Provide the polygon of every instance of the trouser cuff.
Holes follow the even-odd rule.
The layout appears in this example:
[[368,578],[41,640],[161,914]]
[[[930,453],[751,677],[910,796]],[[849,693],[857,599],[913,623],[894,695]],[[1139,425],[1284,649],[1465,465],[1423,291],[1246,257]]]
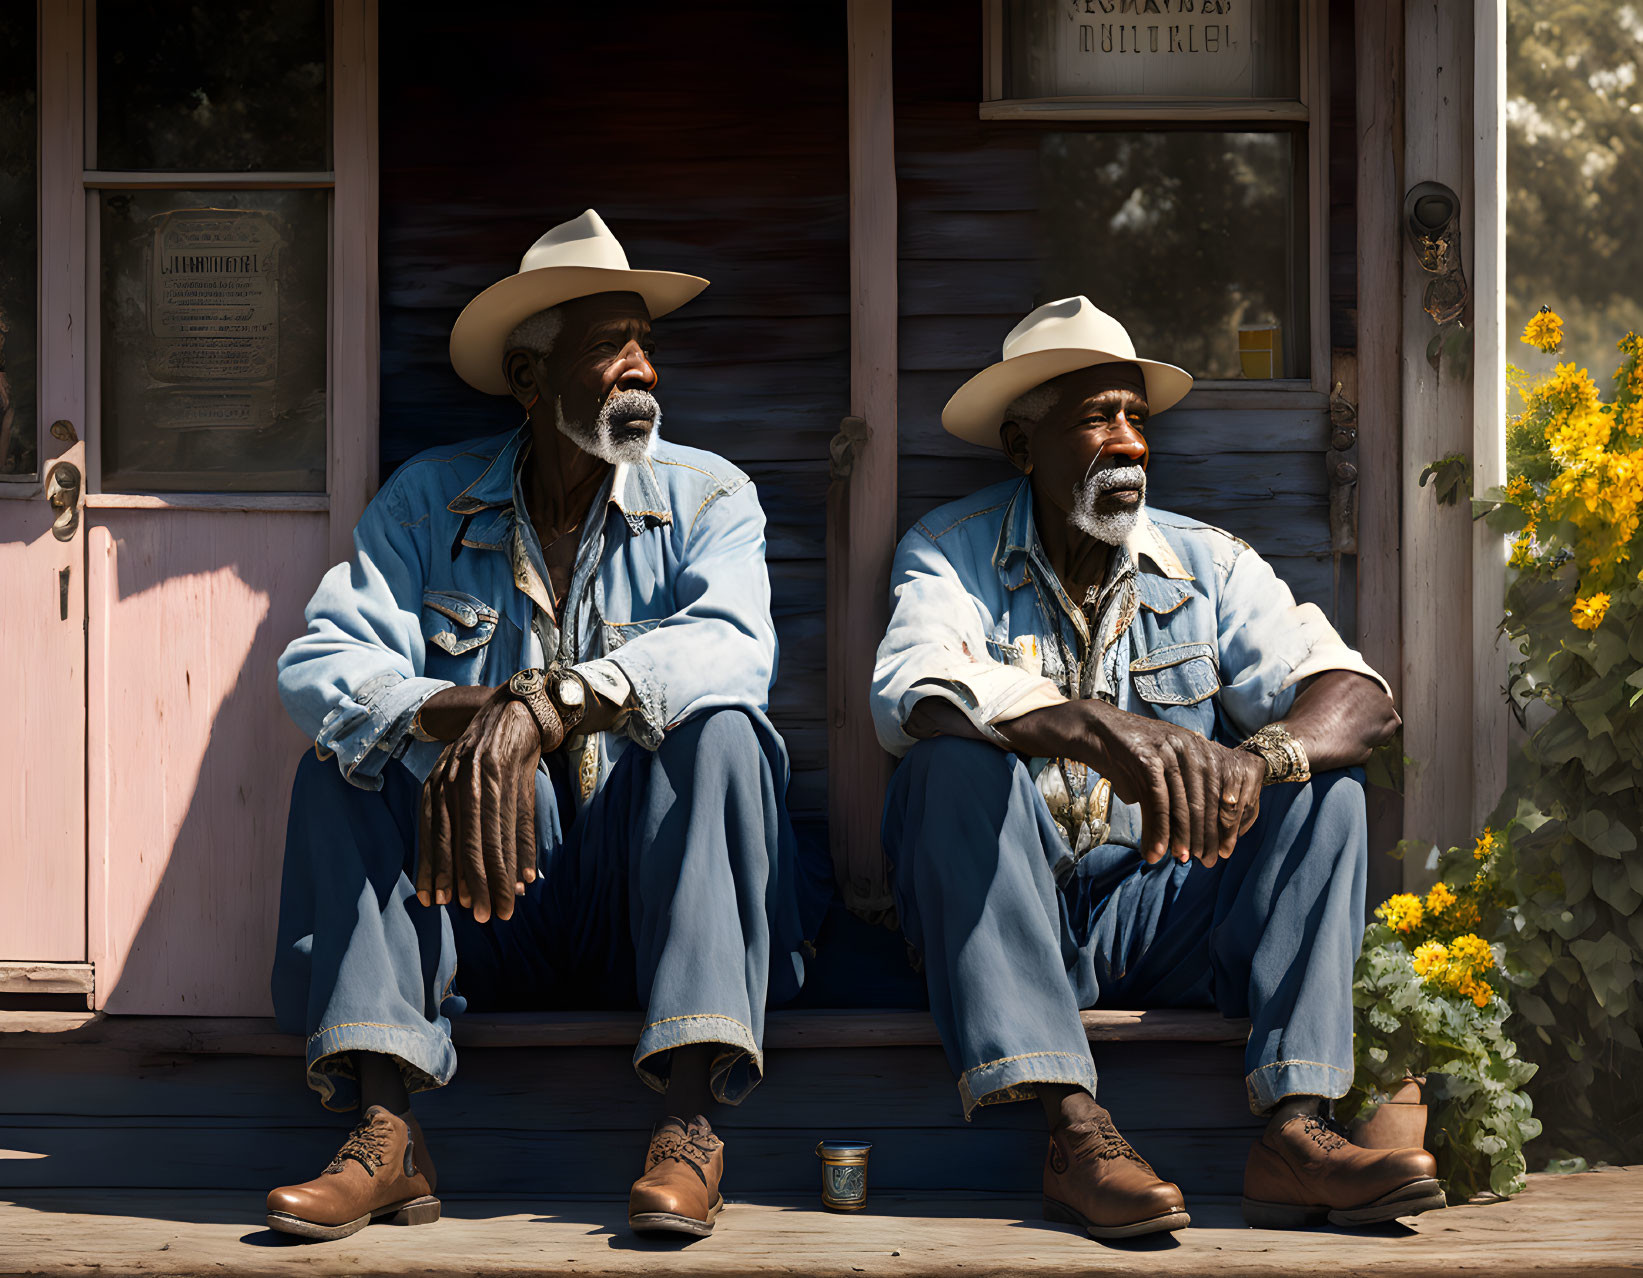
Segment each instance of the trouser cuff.
[[1087,1051],[1083,1054],[1058,1051],[1042,1051],[997,1059],[965,1070],[957,1082],[965,1117],[969,1119],[978,1106],[1031,1099],[1036,1096],[1036,1083],[1079,1086],[1094,1096],[1096,1089],[1096,1074],[1093,1062]]
[[1246,1086],[1251,1112],[1257,1116],[1266,1116],[1285,1097],[1296,1095],[1318,1096],[1333,1100],[1346,1095],[1353,1081],[1353,1071],[1323,1062],[1289,1060],[1276,1062],[1261,1067],[1246,1076]]
[[655,1058],[680,1047],[702,1044],[717,1044],[722,1050],[716,1054],[711,1069],[711,1085],[714,1098],[724,1104],[738,1105],[762,1079],[763,1055],[751,1029],[734,1018],[720,1014],[690,1014],[664,1018],[645,1025],[634,1053],[634,1067],[641,1080],[655,1091],[665,1093],[668,1087],[667,1065]]
[[306,1047],[306,1079],[326,1109],[343,1113],[359,1106],[359,1088],[350,1054],[357,1052],[372,1052],[397,1058],[408,1092],[414,1094],[444,1086],[456,1072],[456,1052],[448,1033],[430,1025],[425,1029],[385,1024],[352,1022],[324,1028],[309,1037]]

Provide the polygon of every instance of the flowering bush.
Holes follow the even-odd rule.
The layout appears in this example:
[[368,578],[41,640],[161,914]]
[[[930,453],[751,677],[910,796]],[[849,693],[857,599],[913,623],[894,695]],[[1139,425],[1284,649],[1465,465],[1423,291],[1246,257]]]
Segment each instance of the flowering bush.
[[[1632,332],[1618,344],[1623,358],[1607,402],[1586,370],[1564,363],[1540,380],[1513,375],[1524,409],[1507,424],[1509,483],[1474,505],[1494,529],[1513,537],[1503,629],[1513,646],[1508,692],[1528,736],[1511,760],[1506,796],[1494,815],[1499,875],[1511,898],[1497,940],[1504,940],[1524,1029],[1519,1039],[1543,1064],[1534,1092],[1559,1144],[1616,1161],[1635,1159],[1643,1150],[1643,858],[1637,845],[1643,814],[1638,787],[1643,772],[1643,596],[1643,340]],[[1562,321],[1545,309],[1525,328],[1524,341],[1553,353],[1561,340]]]
[[1451,1199],[1464,1200],[1485,1189],[1504,1195],[1521,1191],[1525,1169],[1523,1145],[1541,1130],[1523,1089],[1536,1067],[1518,1058],[1516,1046],[1503,1027],[1510,1013],[1499,951],[1479,933],[1499,928],[1506,898],[1499,885],[1499,850],[1493,834],[1486,830],[1473,850],[1451,850],[1442,861],[1443,877],[1423,896],[1400,892],[1376,909],[1357,968],[1354,997],[1357,1014],[1355,1087],[1341,1108],[1348,1120],[1371,1109],[1407,1075],[1427,1074],[1426,1098],[1432,1106],[1426,1143],[1438,1159],[1440,1176]]

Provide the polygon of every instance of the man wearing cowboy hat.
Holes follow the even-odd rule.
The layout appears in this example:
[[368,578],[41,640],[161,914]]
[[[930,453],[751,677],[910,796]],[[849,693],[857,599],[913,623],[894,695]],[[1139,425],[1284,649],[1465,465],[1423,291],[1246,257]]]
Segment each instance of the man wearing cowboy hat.
[[308,1238],[340,1238],[377,1219],[420,1224],[439,1217],[433,1168],[409,1096],[448,1083],[457,1065],[448,1018],[466,1009],[638,1006],[644,1013],[633,1060],[640,1079],[667,1098],[629,1204],[633,1228],[702,1236],[714,1227],[725,1150],[704,1115],[712,1101],[738,1103],[761,1079],[763,1007],[795,993],[821,895],[799,866],[785,808],[787,755],[765,715],[776,658],[761,509],[749,478],[720,457],[661,441],[653,323],[707,286],[698,276],[630,269],[620,244],[592,210],[542,236],[512,274],[474,298],[458,318],[449,345],[455,371],[478,390],[518,401],[527,419],[517,431],[424,453],[397,470],[356,527],[354,559],[328,571],[307,610],[308,629],[280,657],[279,686],[289,713],[316,744],[297,770],[287,842],[272,994],[282,1026],[307,1038],[307,1082],[329,1109],[364,1108],[364,1118],[320,1177],[269,1194],[269,1225]]
[[1095,1101],[1096,1075],[1079,1010],[1096,1006],[1210,1006],[1254,1022],[1244,1061],[1251,1109],[1270,1118],[1246,1165],[1244,1214],[1254,1225],[1291,1227],[1323,1216],[1340,1225],[1384,1221],[1443,1205],[1432,1158],[1420,1150],[1368,1151],[1351,1146],[1328,1122],[1327,1105],[1353,1081],[1351,978],[1363,927],[1367,834],[1359,766],[1399,723],[1383,681],[1241,540],[1189,518],[1146,508],[1149,417],[1180,401],[1192,384],[1184,370],[1137,357],[1125,328],[1080,296],[1041,305],[1006,337],[1002,360],[973,377],[946,404],[942,424],[959,439],[1000,448],[1024,475],[927,514],[899,544],[892,575],[895,608],[874,669],[873,709],[881,742],[902,759],[888,795],[883,832],[904,931],[923,957],[932,1006],[968,1115],[978,1106],[1037,1097],[1051,1129],[1043,1182],[1045,1214],[1109,1239],[1182,1228],[1190,1223],[1179,1188],[1156,1175]]

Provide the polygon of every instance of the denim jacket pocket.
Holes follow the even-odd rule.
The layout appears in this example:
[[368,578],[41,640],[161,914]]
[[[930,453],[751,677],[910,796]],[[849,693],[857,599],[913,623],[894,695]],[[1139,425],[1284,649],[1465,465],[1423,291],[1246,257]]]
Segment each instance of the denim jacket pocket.
[[425,641],[431,647],[453,657],[464,656],[490,642],[496,629],[498,614],[496,609],[474,596],[462,592],[430,589],[424,592],[421,621]]
[[630,640],[638,637],[656,628],[664,618],[651,618],[624,622],[603,620],[602,625],[606,653],[613,653]]
[[1158,648],[1132,661],[1130,667],[1131,678],[1137,694],[1146,701],[1157,706],[1194,706],[1214,695],[1220,688],[1215,649],[1210,644],[1202,642],[1185,642]]

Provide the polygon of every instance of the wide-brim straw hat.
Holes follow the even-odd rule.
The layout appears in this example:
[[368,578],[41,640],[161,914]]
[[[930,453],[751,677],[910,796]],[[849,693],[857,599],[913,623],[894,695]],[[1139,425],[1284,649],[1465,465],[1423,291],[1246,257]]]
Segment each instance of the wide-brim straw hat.
[[623,248],[596,211],[589,209],[577,218],[554,227],[535,242],[522,258],[518,272],[491,285],[468,303],[456,321],[450,339],[450,359],[457,373],[471,386],[488,394],[504,395],[510,392],[503,370],[504,342],[515,327],[529,316],[565,301],[605,292],[636,292],[644,301],[652,320],[671,312],[700,293],[710,282],[698,276],[673,272],[632,270]]
[[1150,413],[1159,413],[1179,402],[1190,390],[1194,380],[1185,370],[1170,364],[1136,357],[1132,340],[1123,325],[1081,295],[1046,303],[1031,312],[1009,332],[1003,343],[1001,361],[986,368],[968,380],[950,399],[942,412],[942,425],[954,436],[979,445],[1001,449],[1000,429],[1007,407],[1021,395],[1064,373],[1109,363],[1127,363],[1141,368]]

